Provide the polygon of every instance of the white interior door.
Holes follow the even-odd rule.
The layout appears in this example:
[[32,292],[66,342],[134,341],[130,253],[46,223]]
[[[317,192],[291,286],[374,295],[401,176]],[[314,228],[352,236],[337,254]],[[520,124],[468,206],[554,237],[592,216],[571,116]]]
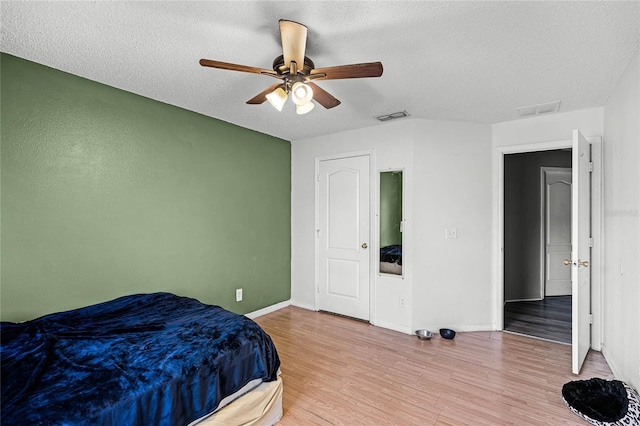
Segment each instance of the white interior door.
[[572,162],[572,256],[570,260],[572,287],[572,370],[574,374],[579,374],[582,365],[590,348],[590,316],[591,288],[590,269],[591,256],[590,252],[591,220],[591,213],[590,144],[578,130],[573,130]]
[[544,174],[543,197],[545,229],[545,256],[543,260],[545,269],[544,296],[561,296],[572,295],[571,269],[563,265],[563,260],[571,256],[571,228],[572,172],[570,168],[557,168],[542,168]]
[[320,161],[319,166],[318,207],[318,275],[319,309],[369,321],[370,239],[370,178],[369,155],[351,157]]

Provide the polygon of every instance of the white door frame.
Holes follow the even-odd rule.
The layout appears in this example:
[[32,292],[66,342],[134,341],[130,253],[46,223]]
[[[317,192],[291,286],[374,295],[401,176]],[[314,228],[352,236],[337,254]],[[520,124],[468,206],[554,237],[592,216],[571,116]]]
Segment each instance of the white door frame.
[[[593,318],[591,337],[591,347],[596,350],[601,350],[603,323],[602,319],[603,305],[602,293],[603,271],[602,265],[603,259],[603,246],[604,242],[602,188],[602,143],[601,136],[585,138],[591,143],[594,168],[592,175],[592,236],[594,240],[592,251],[592,268],[591,285],[592,291],[591,298]],[[494,162],[498,166],[494,168],[497,174],[497,209],[495,214],[496,228],[495,252],[497,261],[495,263],[497,268],[494,292],[496,303],[495,308],[494,321],[498,330],[504,330],[504,183],[504,156],[508,154],[522,153],[572,148],[572,139],[527,144],[496,147]]]
[[[320,255],[318,234],[320,213],[319,191],[320,187],[319,177],[321,161],[333,160],[361,156],[369,156],[369,190],[370,194],[369,199],[370,206],[369,211],[369,234],[368,241],[372,243],[372,228],[375,222],[375,212],[372,206],[374,202],[375,190],[374,192],[376,170],[375,163],[375,149],[364,150],[319,156],[315,157],[315,174],[316,178],[315,187],[315,199],[314,238],[315,242],[314,265],[314,306],[317,312],[320,306],[319,299],[320,280],[319,265],[319,257]],[[369,318],[369,323],[374,323],[375,317],[375,293],[372,281],[374,274],[373,250],[369,250]]]

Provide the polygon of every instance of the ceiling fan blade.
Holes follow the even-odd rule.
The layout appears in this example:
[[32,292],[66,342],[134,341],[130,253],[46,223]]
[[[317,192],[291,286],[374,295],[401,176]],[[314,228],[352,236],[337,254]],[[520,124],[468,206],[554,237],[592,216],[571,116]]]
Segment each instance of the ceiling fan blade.
[[246,102],[248,104],[253,104],[255,105],[264,103],[267,100],[266,95],[267,95],[275,90],[282,85],[281,83],[277,83],[271,86],[270,86],[266,89],[251,99]]
[[262,69],[260,68],[218,61],[206,59],[201,59],[199,62],[201,66],[209,67],[228,70],[244,72],[258,74],[262,74],[277,75],[277,73],[273,70]]
[[304,60],[306,47],[307,33],[307,27],[294,21],[283,20],[281,19],[279,23],[284,60],[284,65],[289,69],[291,61],[295,61],[298,70],[302,70],[304,66]]
[[370,63],[364,63],[321,68],[311,70],[310,75],[319,74],[325,74],[325,77],[319,77],[315,80],[343,79],[354,78],[379,77],[383,74],[383,67],[381,62],[372,62]]
[[341,102],[329,93],[317,85],[311,82],[308,82],[307,85],[312,87],[313,93],[313,99],[325,108],[328,109],[338,106]]

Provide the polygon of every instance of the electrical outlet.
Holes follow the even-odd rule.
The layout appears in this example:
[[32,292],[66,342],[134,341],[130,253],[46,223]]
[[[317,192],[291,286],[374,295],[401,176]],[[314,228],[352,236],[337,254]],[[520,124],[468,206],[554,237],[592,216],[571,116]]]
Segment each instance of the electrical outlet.
[[446,234],[446,239],[457,239],[457,228],[445,228]]
[[406,308],[405,298],[404,297],[400,297],[399,300],[399,307],[402,308]]
[[623,260],[621,258],[619,265],[620,273],[621,277],[624,273],[624,267]]
[[241,287],[240,289],[236,289],[236,302],[241,302],[243,299],[243,291]]

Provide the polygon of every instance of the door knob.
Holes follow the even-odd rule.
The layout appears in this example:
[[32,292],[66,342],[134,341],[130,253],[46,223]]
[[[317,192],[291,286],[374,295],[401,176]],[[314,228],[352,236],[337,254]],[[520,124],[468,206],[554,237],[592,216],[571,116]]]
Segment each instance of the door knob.
[[[579,261],[575,264],[578,266],[588,267],[590,266],[590,262],[587,260],[583,261],[577,260]],[[574,263],[569,259],[564,259],[563,262],[564,265],[571,265]]]
[[369,248],[368,247],[368,245],[366,242],[362,244],[362,248],[365,249]]

